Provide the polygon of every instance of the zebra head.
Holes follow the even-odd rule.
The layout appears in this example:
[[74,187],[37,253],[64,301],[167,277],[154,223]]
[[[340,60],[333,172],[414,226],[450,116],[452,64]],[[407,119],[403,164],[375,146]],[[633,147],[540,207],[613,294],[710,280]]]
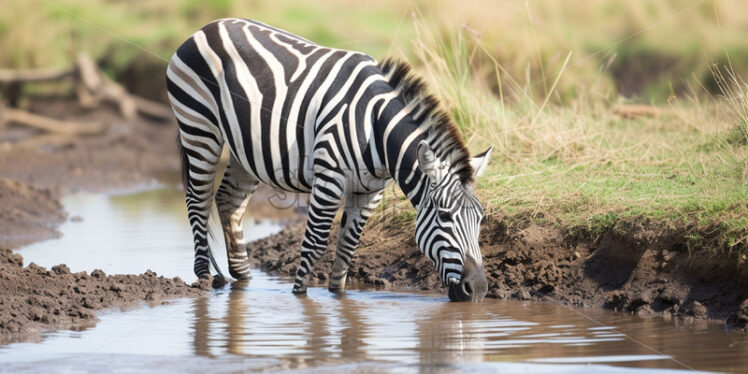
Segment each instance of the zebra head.
[[[425,189],[419,205],[416,223],[416,241],[421,251],[430,258],[435,265],[443,283],[448,288],[450,301],[481,301],[487,292],[487,281],[483,270],[481,253],[478,242],[479,231],[485,211],[473,191],[472,184],[459,175],[457,163],[453,164],[447,159],[440,159],[426,140],[419,142],[418,149],[419,168],[426,176],[428,185]],[[493,147],[470,159],[473,176],[478,176],[485,170]]]

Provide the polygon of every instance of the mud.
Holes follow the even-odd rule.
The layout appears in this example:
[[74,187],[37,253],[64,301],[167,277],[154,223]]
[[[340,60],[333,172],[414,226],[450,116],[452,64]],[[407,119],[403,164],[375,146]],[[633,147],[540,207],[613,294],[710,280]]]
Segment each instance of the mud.
[[83,122],[97,121],[106,124],[106,129],[102,134],[73,136],[46,133],[11,124],[0,133],[0,272],[0,343],[38,338],[41,332],[51,329],[80,329],[96,324],[96,310],[134,305],[143,302],[160,303],[169,298],[199,295],[208,284],[204,283],[189,286],[179,279],[167,279],[150,272],[139,275],[123,275],[107,276],[101,271],[71,274],[65,265],[57,265],[50,270],[31,264],[23,269],[22,257],[10,250],[36,241],[59,237],[56,227],[66,220],[67,215],[59,201],[61,195],[77,191],[103,191],[134,187],[163,177],[178,174],[175,125],[151,121],[145,118],[129,121],[120,118],[115,108],[104,105],[93,109],[80,109],[73,98],[55,97],[32,97],[24,106],[32,112],[62,119],[72,119]]
[[97,320],[96,311],[116,306],[121,307],[134,306],[144,302],[151,304],[164,304],[166,299],[200,295],[209,287],[206,281],[188,286],[179,278],[170,279],[158,276],[154,272],[148,271],[139,275],[106,275],[102,270],[93,270],[90,275],[85,272],[73,273],[64,265],[57,265],[48,270],[33,263],[24,268],[22,257],[8,249],[0,249],[0,344],[16,340],[32,340],[40,338],[42,332],[50,328],[79,329],[94,325]]
[[91,191],[102,191],[132,187],[153,181],[157,176],[177,175],[179,164],[176,156],[175,125],[152,121],[145,118],[129,121],[122,119],[113,107],[103,105],[94,109],[81,109],[72,97],[31,97],[24,107],[31,112],[61,119],[68,119],[83,122],[102,122],[107,128],[102,134],[88,135],[74,135],[52,134],[17,125],[11,124],[0,132],[0,176],[0,247],[16,248],[34,241],[53,238],[59,235],[55,229],[67,217],[58,201],[60,195],[82,190]]
[[[133,120],[126,120],[120,117],[115,107],[104,105],[91,109],[80,108],[74,98],[36,96],[29,99],[25,110],[55,118],[84,122],[101,122],[107,126],[102,134],[86,135],[71,135],[51,134],[11,124],[0,132],[0,224],[0,247],[16,248],[35,241],[53,238],[59,235],[55,229],[67,217],[58,201],[61,195],[78,191],[99,192],[127,189],[158,181],[175,185],[179,183],[179,163],[176,143],[177,123],[153,121],[143,117]],[[284,222],[297,216],[293,209],[276,210],[266,202],[275,192],[268,188],[259,188],[249,207],[253,214]]]
[[[594,240],[567,238],[558,228],[542,226],[531,223],[509,227],[503,217],[489,217],[482,229],[481,242],[484,265],[489,282],[488,297],[516,299],[549,300],[566,305],[612,309],[643,316],[652,315],[689,319],[713,319],[725,321],[728,327],[746,328],[748,324],[748,268],[728,259],[720,260],[713,254],[689,254],[675,229],[669,231],[655,230],[649,222],[622,221]],[[389,288],[443,289],[429,260],[418,251],[413,238],[413,226],[388,226],[373,222],[366,229],[349,271],[349,282]],[[274,273],[293,275],[296,269],[304,225],[300,224],[260,241],[250,243],[249,249],[255,265]],[[312,284],[325,286],[332,267],[335,246],[331,245],[316,267]],[[334,227],[331,243],[336,240]]]
[[[550,299],[563,304],[614,309],[637,314],[721,319],[733,326],[745,328],[748,323],[748,270],[746,264],[706,254],[690,255],[674,231],[661,230],[646,222],[623,222],[595,239],[569,239],[558,228],[528,224],[508,226],[504,217],[489,218],[482,231],[481,241],[486,271],[489,279],[489,297],[523,299]],[[176,125],[146,120],[126,121],[120,118],[114,108],[104,106],[91,110],[79,109],[71,98],[35,98],[27,105],[31,111],[59,118],[87,121],[102,121],[109,126],[104,133],[91,136],[70,136],[50,135],[10,125],[0,135],[0,248],[15,247],[58,235],[55,228],[67,218],[58,200],[60,195],[81,190],[106,191],[140,185],[158,178],[178,176],[178,162],[175,144]],[[61,328],[82,328],[96,323],[95,311],[111,307],[133,305],[143,301],[160,302],[166,298],[198,295],[200,287],[187,285],[179,279],[163,279],[154,274],[105,276],[102,272],[69,274],[63,264],[48,270],[33,265],[23,268],[20,256],[3,248],[0,252],[0,341],[27,339],[46,329]],[[432,264],[415,247],[412,226],[371,221],[365,231],[349,273],[349,283],[394,289],[442,289]],[[292,275],[296,270],[303,227],[303,223],[293,225],[276,235],[250,244],[253,264],[271,272]],[[249,209],[254,214],[291,222],[297,216],[294,209],[274,210],[266,203],[273,191],[259,190]],[[332,247],[316,267],[313,284],[325,285],[332,266]],[[330,243],[337,242],[334,229]]]
[[0,227],[0,246],[18,247],[35,241],[59,237],[59,232],[54,228],[65,220],[66,215],[59,201],[59,194],[53,189],[32,187],[21,182],[0,177]]
[[103,104],[93,109],[80,108],[74,98],[37,96],[29,99],[26,109],[37,114],[84,123],[89,122],[101,122],[106,128],[103,133],[91,135],[75,135],[51,134],[12,124],[0,134],[0,170],[3,176],[39,188],[57,188],[63,194],[82,190],[91,191],[105,191],[139,185],[151,181],[158,175],[178,175],[179,167],[176,144],[176,125],[168,122],[152,121],[143,117],[133,120],[126,120],[120,117],[114,107]]

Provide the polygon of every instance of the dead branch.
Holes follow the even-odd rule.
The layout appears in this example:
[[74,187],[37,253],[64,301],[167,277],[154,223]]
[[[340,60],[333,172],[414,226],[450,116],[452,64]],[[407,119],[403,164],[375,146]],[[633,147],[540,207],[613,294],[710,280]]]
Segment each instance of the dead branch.
[[168,121],[175,117],[170,107],[161,103],[136,96],[132,96],[135,101],[138,112],[149,117],[160,120],[164,121]]
[[103,124],[95,122],[87,123],[80,123],[55,119],[48,117],[30,113],[26,111],[12,108],[0,107],[0,129],[10,123],[14,123],[23,125],[54,133],[75,135],[80,134],[97,134],[103,132],[106,128]]
[[45,69],[23,70],[16,70],[0,69],[0,83],[3,84],[30,83],[50,81],[60,80],[65,78],[75,76],[75,69]]
[[[58,80],[70,77],[74,78],[74,89],[80,106],[86,108],[94,108],[102,102],[109,102],[115,104],[123,118],[134,119],[140,114],[162,121],[170,121],[173,117],[170,108],[163,104],[140,97],[131,94],[120,84],[108,78],[98,67],[93,59],[88,55],[81,52],[76,56],[73,68],[67,69],[8,70],[0,70],[0,83],[9,87],[20,84]],[[38,126],[32,124],[28,125],[42,128],[53,123],[33,117],[30,121]],[[22,120],[27,120],[31,117],[16,113],[12,115],[20,115]],[[0,120],[0,128],[4,122]],[[47,131],[54,131],[49,127]],[[56,123],[63,123],[63,120]]]
[[123,118],[132,119],[136,118],[138,110],[136,102],[124,87],[102,75],[103,84],[99,88],[97,93],[102,100],[113,102],[118,108]]

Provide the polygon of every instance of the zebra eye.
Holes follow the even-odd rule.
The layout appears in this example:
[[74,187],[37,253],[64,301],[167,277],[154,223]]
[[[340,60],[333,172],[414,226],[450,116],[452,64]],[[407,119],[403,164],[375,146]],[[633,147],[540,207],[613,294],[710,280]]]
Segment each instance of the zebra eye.
[[439,219],[442,221],[451,221],[452,217],[449,211],[445,210],[440,210],[438,211]]

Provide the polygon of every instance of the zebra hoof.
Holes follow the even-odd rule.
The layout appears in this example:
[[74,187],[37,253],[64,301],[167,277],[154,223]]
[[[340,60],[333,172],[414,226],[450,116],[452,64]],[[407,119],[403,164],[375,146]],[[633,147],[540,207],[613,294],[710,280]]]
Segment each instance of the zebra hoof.
[[230,274],[234,279],[239,280],[247,280],[252,279],[252,277],[250,271],[242,272],[234,272],[230,270],[229,271]]
[[340,295],[345,294],[346,291],[345,288],[339,287],[328,287],[328,291],[332,293]]
[[192,287],[202,290],[206,291],[211,289],[211,284],[213,280],[213,278],[209,275],[211,274],[203,274],[198,277],[198,279],[192,285]]
[[305,295],[307,291],[307,287],[305,286],[294,286],[292,293],[296,295]]
[[217,274],[213,277],[212,286],[215,290],[216,289],[222,288],[224,286],[228,283],[226,279],[221,275]]

